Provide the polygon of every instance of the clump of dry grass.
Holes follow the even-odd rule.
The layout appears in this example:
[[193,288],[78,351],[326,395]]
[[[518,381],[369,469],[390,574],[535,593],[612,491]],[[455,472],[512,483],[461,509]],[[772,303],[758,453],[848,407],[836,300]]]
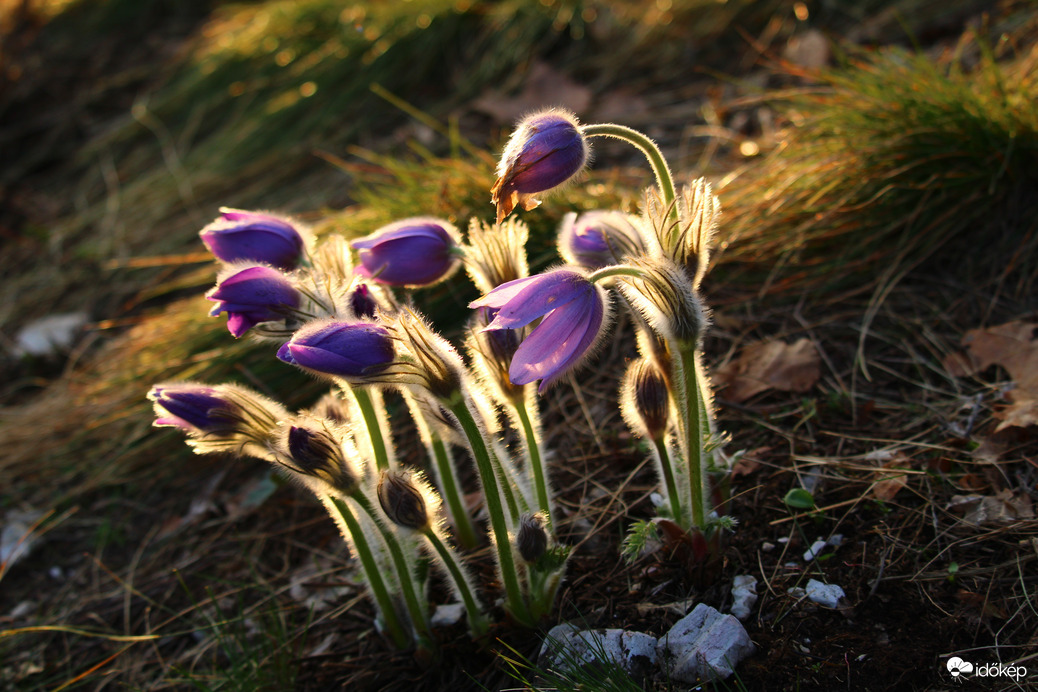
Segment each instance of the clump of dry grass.
[[[806,291],[871,290],[883,294],[914,268],[940,266],[968,280],[995,277],[1019,296],[1032,290],[1036,276],[1034,265],[1025,261],[1038,247],[1033,190],[1038,178],[1038,68],[1038,52],[1022,47],[999,57],[982,41],[967,35],[954,55],[938,64],[921,54],[896,49],[849,60],[847,66],[817,75],[820,85],[780,100],[789,110],[790,125],[766,160],[730,177],[723,189],[728,213],[727,257],[721,260],[743,268],[764,269],[763,257],[774,259],[765,271],[734,272],[742,288],[762,296],[772,292],[793,295]],[[925,265],[940,251],[940,262]],[[865,279],[878,275],[876,285]]]

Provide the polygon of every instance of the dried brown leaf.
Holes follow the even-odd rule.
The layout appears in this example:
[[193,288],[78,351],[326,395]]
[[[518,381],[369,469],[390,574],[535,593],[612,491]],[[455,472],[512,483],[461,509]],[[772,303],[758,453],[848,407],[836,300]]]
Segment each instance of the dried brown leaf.
[[738,404],[768,389],[791,392],[805,392],[817,383],[821,375],[820,357],[813,343],[808,338],[802,338],[791,344],[778,340],[758,342],[747,346],[738,357],[728,363],[714,374],[718,386],[724,388],[723,397]]
[[1000,431],[1009,427],[1026,427],[1038,424],[1038,341],[1034,337],[1038,324],[1027,322],[1015,321],[988,328],[971,330],[964,335],[962,343],[966,353],[951,354],[944,359],[944,368],[954,376],[964,376],[978,373],[993,365],[1004,367],[1017,387],[1009,393],[1010,405],[996,414],[1002,421],[995,430]]
[[873,484],[871,493],[873,498],[885,502],[892,500],[903,487],[907,486],[907,474],[899,471],[908,467],[910,463],[907,457],[901,454],[896,454],[894,458],[883,464],[881,468],[877,470],[875,475],[878,480]]

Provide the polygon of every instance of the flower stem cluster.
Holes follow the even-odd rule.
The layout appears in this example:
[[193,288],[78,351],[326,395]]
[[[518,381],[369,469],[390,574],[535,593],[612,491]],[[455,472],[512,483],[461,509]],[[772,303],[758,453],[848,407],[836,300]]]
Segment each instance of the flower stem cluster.
[[[426,564],[432,563],[465,613],[474,638],[487,634],[496,589],[511,621],[532,628],[550,613],[571,550],[557,539],[555,498],[542,431],[540,398],[582,365],[607,334],[616,305],[633,313],[639,353],[623,378],[619,404],[630,428],[649,442],[666,501],[659,511],[699,540],[712,531],[709,476],[719,470],[709,386],[699,350],[708,319],[699,293],[718,212],[717,200],[703,180],[677,194],[666,162],[650,138],[620,125],[580,125],[572,114],[552,109],[525,118],[507,144],[491,193],[497,212],[496,224],[472,218],[465,238],[446,220],[421,216],[400,220],[352,242],[333,235],[317,243],[306,227],[279,215],[225,209],[200,235],[223,267],[208,298],[216,303],[211,315],[228,314],[228,329],[236,339],[249,333],[279,342],[270,355],[328,381],[332,390],[309,409],[295,412],[238,385],[162,384],[151,389],[157,425],[180,428],[197,453],[226,452],[263,459],[315,494],[331,515],[358,561],[385,635],[398,647],[435,648]],[[527,226],[508,215],[518,206],[534,209],[536,197],[573,179],[588,162],[591,136],[625,139],[647,154],[659,187],[647,196],[642,217],[606,209],[565,216],[557,245],[565,264],[530,277],[526,254]],[[472,302],[465,357],[413,309],[410,291],[448,279],[462,265],[482,296]],[[385,401],[402,395],[427,453],[426,471],[402,467],[396,457],[419,463],[410,450],[398,449]],[[465,562],[486,541],[496,562],[496,584],[477,584]],[[469,494],[481,490],[485,524],[470,514]],[[465,486],[463,463],[475,468],[474,487]],[[409,290],[402,302],[393,291]]]

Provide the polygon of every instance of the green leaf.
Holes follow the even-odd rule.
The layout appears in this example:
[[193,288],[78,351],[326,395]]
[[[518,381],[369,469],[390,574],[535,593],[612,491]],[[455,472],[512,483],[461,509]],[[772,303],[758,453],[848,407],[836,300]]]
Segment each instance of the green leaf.
[[811,493],[802,488],[793,488],[785,496],[783,500],[788,507],[796,509],[809,510],[815,507],[814,499]]

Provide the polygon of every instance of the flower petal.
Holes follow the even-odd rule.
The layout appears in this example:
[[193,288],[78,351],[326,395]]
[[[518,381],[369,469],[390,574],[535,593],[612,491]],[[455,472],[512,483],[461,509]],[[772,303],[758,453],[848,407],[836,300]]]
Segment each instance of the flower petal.
[[514,384],[526,384],[539,379],[543,381],[538,391],[542,392],[561,375],[578,364],[597,337],[604,318],[604,307],[596,291],[551,312],[520,346],[513,359],[509,371],[510,378]]

